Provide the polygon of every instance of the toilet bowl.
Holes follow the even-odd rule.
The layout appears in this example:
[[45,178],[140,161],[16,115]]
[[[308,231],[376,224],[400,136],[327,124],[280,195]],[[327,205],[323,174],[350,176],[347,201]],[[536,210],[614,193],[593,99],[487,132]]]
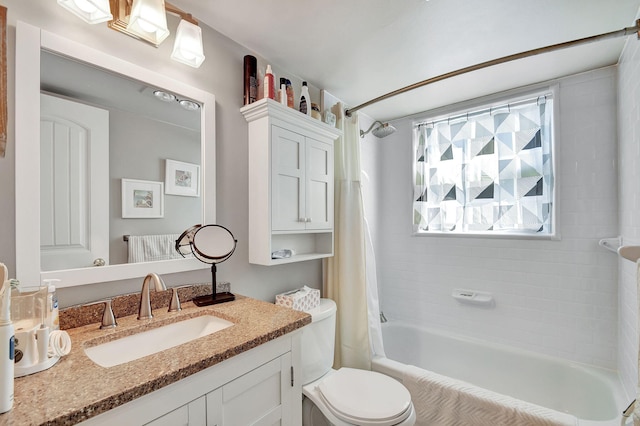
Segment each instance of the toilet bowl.
[[320,305],[309,312],[312,316],[312,323],[303,329],[302,336],[303,426],[354,426],[413,426],[416,417],[409,392],[401,383],[390,377],[377,372],[348,368],[332,370],[335,330],[335,321],[336,305],[332,300],[322,299]]
[[357,425],[364,426],[409,426],[415,423],[415,414],[409,393],[403,385],[392,378],[376,372],[346,368],[330,371],[330,372],[316,381],[303,386],[303,425],[308,426],[328,425],[343,426]]

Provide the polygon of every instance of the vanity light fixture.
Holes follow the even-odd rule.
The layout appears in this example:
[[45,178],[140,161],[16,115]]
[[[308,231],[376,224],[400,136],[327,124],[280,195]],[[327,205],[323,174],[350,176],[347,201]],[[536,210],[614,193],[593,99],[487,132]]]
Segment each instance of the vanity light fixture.
[[163,0],[133,0],[132,8],[127,27],[128,31],[140,38],[147,41],[156,46],[160,44],[167,38],[170,33],[167,24],[164,2]]
[[196,68],[200,66],[204,60],[202,37],[201,29],[197,24],[197,20],[195,23],[183,18],[180,22],[177,28],[176,37],[173,50],[171,57],[174,60]]
[[58,0],[57,3],[89,24],[96,24],[112,20],[113,16],[110,11],[109,0]]
[[196,102],[189,100],[183,99],[185,100],[180,100],[178,101],[181,106],[185,109],[189,111],[195,111],[200,109],[200,105]]
[[162,101],[167,102],[171,102],[176,100],[177,99],[175,95],[171,93],[159,90],[155,90],[153,93],[156,98]]
[[[171,56],[172,59],[195,68],[199,67],[205,59],[203,52],[202,32],[197,20],[190,14],[163,0],[110,0],[111,8],[114,18],[107,24],[110,28],[157,46],[163,42],[169,34],[166,19],[167,11],[182,18],[177,28],[174,46]],[[79,1],[89,1],[87,0],[75,0]]]

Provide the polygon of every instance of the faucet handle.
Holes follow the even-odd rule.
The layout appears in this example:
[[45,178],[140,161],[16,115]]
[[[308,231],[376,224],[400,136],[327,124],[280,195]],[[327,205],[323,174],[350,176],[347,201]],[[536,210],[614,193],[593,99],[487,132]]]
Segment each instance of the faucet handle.
[[112,299],[105,299],[105,300],[89,303],[84,306],[90,306],[104,303],[104,307],[100,329],[116,328],[117,324],[114,313],[112,307]]
[[180,287],[171,287],[172,293],[170,302],[168,312],[177,312],[181,310],[181,306],[178,294],[178,288]]
[[171,300],[170,301],[169,308],[168,312],[176,312],[181,310],[181,304],[178,295],[178,290],[182,288],[187,288],[192,287],[192,284],[187,284],[185,285],[177,286],[171,288],[172,292]]

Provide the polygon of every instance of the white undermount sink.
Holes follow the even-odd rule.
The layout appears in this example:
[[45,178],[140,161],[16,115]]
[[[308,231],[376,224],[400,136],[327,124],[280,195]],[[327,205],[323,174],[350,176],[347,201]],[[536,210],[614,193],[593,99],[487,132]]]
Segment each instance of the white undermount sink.
[[87,356],[97,364],[103,367],[111,367],[131,361],[174,347],[227,328],[233,325],[231,322],[211,315],[204,315],[173,323],[90,347],[84,349]]

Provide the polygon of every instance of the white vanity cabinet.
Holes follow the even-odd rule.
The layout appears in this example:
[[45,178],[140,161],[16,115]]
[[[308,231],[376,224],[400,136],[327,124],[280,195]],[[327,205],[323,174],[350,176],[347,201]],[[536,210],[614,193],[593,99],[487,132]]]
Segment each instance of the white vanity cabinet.
[[86,421],[82,425],[101,425],[128,424],[160,426],[211,426],[286,425],[295,426],[301,424],[301,384],[294,375],[300,364],[299,351],[299,330],[235,356],[225,361]]
[[[334,184],[334,160],[333,143],[342,133],[337,129],[269,99],[263,99],[240,109],[249,125],[249,260],[253,264],[269,265],[323,258],[333,256]],[[296,255],[283,259],[272,259],[271,253],[282,249],[292,249]]]

